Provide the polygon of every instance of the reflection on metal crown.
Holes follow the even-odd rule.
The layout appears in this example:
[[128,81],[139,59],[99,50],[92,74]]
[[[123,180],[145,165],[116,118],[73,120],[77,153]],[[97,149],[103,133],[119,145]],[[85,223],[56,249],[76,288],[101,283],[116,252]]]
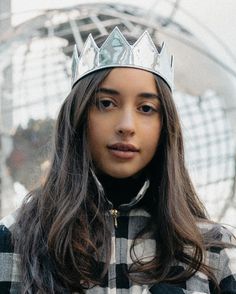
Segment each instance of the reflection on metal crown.
[[106,68],[115,67],[129,67],[141,69],[151,72],[159,76],[167,83],[171,90],[173,90],[173,79],[174,75],[173,64],[173,56],[169,57],[164,42],[159,53],[147,30],[141,35],[134,45],[130,45],[117,26],[115,28],[107,38],[101,47],[99,48],[95,42],[91,34],[88,37],[85,43],[80,58],[78,54],[77,46],[75,44],[72,61],[72,88],[76,82],[86,75],[95,71]]

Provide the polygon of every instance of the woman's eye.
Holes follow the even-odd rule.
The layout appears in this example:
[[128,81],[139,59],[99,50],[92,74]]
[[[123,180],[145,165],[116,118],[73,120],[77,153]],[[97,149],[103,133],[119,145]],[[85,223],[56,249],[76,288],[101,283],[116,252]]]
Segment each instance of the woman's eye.
[[150,114],[154,112],[157,112],[157,110],[153,107],[149,105],[144,105],[140,107],[140,110],[144,113]]
[[111,100],[105,99],[101,100],[98,100],[97,103],[97,107],[100,109],[109,109],[113,107],[114,105],[114,104]]

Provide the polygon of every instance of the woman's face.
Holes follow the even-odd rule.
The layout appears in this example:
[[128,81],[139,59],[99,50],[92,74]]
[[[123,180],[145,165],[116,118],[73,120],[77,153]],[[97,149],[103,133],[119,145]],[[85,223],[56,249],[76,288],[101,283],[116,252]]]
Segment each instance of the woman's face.
[[123,178],[133,176],[143,169],[151,160],[155,154],[160,136],[162,124],[161,115],[161,108],[154,76],[150,73],[146,71],[132,68],[114,68],[100,85],[96,95],[96,103],[91,106],[88,117],[88,141],[93,161],[98,170],[116,178]]

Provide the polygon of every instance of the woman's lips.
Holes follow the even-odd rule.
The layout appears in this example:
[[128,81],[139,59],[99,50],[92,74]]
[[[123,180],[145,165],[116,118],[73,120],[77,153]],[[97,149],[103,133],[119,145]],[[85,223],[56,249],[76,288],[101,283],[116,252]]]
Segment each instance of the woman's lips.
[[123,159],[131,159],[135,157],[135,156],[139,151],[139,149],[133,145],[131,144],[119,143],[115,143],[117,144],[108,145],[108,149],[112,155],[118,158]]

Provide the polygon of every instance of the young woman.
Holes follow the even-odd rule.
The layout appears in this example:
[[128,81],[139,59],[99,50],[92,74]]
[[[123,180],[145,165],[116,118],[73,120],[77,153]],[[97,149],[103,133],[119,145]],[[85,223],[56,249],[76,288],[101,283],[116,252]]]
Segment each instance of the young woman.
[[136,293],[224,293],[231,294],[236,293],[236,251],[232,234],[221,226],[208,220],[203,206],[197,196],[185,167],[183,142],[180,124],[172,96],[172,64],[164,53],[164,47],[158,48],[161,52],[157,52],[148,34],[144,33],[134,45],[130,45],[116,27],[99,50],[90,36],[80,58],[75,56],[73,80],[73,88],[63,104],[58,117],[55,138],[54,150],[48,175],[44,183],[36,190],[30,193],[21,208],[13,215],[5,218],[2,222],[0,233],[0,293]]

